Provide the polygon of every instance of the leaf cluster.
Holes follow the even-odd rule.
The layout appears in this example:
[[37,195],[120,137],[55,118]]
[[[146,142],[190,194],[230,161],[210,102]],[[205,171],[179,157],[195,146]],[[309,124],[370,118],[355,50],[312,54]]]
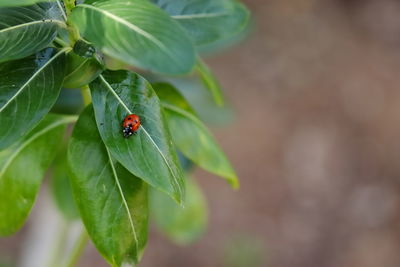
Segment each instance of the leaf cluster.
[[[204,197],[193,178],[188,178],[189,169],[194,164],[227,180],[234,188],[238,188],[238,180],[232,167],[214,138],[203,122],[202,110],[222,111],[224,103],[220,86],[212,72],[201,59],[202,53],[216,51],[229,45],[246,31],[250,13],[240,2],[233,0],[83,0],[79,1],[1,0],[0,5],[0,235],[10,235],[18,231],[27,219],[46,173],[50,169],[52,190],[55,201],[67,220],[81,219],[91,239],[102,256],[113,266],[139,262],[147,241],[149,213],[161,231],[178,243],[192,242],[203,232],[207,221],[207,210]],[[129,113],[140,116],[141,125],[135,135],[125,139],[122,134],[122,122]],[[72,114],[55,113],[58,106],[69,102],[80,103],[81,99],[64,97],[68,92],[82,91],[84,108],[74,108]],[[214,101],[199,105],[187,94],[194,88],[202,95],[210,94]],[[179,82],[184,75],[188,78],[184,84]]]

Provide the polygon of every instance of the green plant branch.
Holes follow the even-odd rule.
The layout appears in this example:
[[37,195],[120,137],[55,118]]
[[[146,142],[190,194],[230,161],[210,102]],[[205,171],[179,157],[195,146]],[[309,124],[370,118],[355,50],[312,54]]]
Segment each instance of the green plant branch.
[[[68,18],[67,21],[69,35],[71,46],[79,39],[79,34],[76,28],[70,24]],[[64,4],[66,11],[67,17],[69,17],[72,11],[75,7],[75,0],[64,0]]]
[[68,25],[69,37],[71,42],[71,46],[73,46],[77,40],[81,39],[80,38],[79,34],[76,28],[73,26],[69,24]]
[[79,259],[83,253],[88,242],[89,238],[85,228],[84,229],[83,227],[82,232],[78,239],[75,247],[74,247],[69,259],[68,259],[66,265],[65,263],[65,267],[75,267]]
[[54,40],[54,42],[55,42],[63,47],[69,47],[69,44],[60,38],[58,37],[57,36]]
[[65,247],[65,243],[67,240],[69,226],[67,222],[63,222],[60,230],[54,244],[52,255],[47,266],[51,267],[58,266],[59,264],[59,260],[61,257],[61,253]]
[[75,6],[75,0],[64,0],[63,3],[64,1],[64,5],[66,9],[67,16],[69,16],[71,12],[71,11]]

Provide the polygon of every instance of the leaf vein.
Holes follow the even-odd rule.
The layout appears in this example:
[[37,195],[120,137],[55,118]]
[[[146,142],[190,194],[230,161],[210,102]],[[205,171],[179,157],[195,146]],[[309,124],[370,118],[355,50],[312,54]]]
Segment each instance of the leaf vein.
[[128,204],[126,200],[119,181],[115,168],[114,164],[113,164],[111,156],[109,151],[107,147],[106,148],[109,159],[110,164],[113,174],[114,178],[120,194],[124,206],[128,215],[129,220],[132,230],[135,242],[136,249],[135,250],[135,256],[136,260],[138,258],[139,244],[135,229],[133,222],[133,220]]
[[19,95],[28,85],[29,87],[29,83],[33,80],[53,61],[60,55],[70,49],[71,48],[64,48],[56,54],[47,62],[32,75],[8,101],[0,108],[0,112],[1,112]]

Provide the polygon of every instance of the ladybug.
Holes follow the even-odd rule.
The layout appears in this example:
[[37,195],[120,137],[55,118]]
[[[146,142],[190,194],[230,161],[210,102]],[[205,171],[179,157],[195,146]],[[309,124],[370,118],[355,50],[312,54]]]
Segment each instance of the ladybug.
[[127,115],[124,120],[122,126],[123,128],[122,133],[123,131],[123,136],[126,138],[130,137],[131,135],[137,133],[135,132],[139,129],[141,122],[140,124],[140,119],[138,115],[132,114],[128,115]]

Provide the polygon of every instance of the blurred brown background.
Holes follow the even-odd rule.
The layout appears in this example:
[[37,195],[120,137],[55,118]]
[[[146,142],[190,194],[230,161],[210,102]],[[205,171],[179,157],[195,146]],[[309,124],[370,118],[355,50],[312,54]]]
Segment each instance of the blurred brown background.
[[[399,267],[400,263],[400,93],[400,2],[393,0],[246,0],[246,4],[252,10],[255,22],[254,29],[248,40],[228,51],[207,60],[216,72],[235,111],[235,122],[224,129],[214,129],[218,139],[229,156],[241,179],[241,189],[234,193],[224,181],[197,169],[194,175],[204,190],[210,206],[210,225],[207,233],[200,241],[187,247],[173,245],[153,229],[141,267],[256,267],[260,266],[285,267]],[[16,236],[0,241],[0,252],[17,258],[20,248],[17,241],[25,236],[26,228]],[[81,267],[106,266],[93,247],[89,247],[80,263]]]

